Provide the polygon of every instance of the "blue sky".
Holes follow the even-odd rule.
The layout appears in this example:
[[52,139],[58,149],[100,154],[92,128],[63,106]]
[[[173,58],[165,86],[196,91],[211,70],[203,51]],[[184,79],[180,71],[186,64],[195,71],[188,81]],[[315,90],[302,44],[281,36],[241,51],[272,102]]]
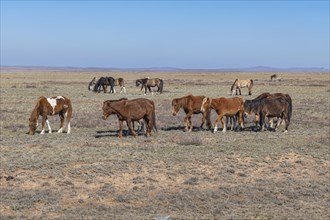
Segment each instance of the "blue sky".
[[163,67],[194,68],[228,68],[257,66],[288,67],[320,67],[329,68],[329,1],[5,1],[1,0],[1,65],[64,66],[89,67],[116,67],[120,68]]

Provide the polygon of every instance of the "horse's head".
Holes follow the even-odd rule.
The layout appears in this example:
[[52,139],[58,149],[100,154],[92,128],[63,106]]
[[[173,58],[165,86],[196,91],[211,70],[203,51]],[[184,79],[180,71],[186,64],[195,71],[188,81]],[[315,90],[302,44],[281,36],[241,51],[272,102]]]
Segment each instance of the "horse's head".
[[142,81],[140,80],[136,80],[136,85],[137,87],[141,85],[142,83]]
[[102,119],[106,120],[112,113],[111,103],[108,99],[108,101],[104,101],[103,106],[103,114]]
[[211,98],[207,97],[205,97],[202,102],[201,109],[202,112],[205,112],[210,108],[211,104]]
[[34,135],[37,128],[37,120],[33,118],[29,118],[29,130],[28,134],[33,135]]
[[180,109],[181,108],[181,104],[179,103],[177,99],[173,99],[172,102],[172,115],[175,116]]

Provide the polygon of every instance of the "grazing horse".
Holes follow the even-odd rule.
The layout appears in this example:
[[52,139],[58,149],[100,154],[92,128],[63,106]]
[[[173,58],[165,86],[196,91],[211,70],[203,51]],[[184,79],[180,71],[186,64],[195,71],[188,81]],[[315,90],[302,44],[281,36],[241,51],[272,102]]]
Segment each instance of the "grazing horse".
[[114,93],[115,79],[112,77],[101,77],[96,83],[94,87],[94,92],[96,92],[100,93],[101,89],[102,86],[104,93],[106,93],[106,90],[109,85],[110,87],[110,92],[108,93]]
[[112,114],[116,114],[118,118],[119,122],[119,137],[122,137],[123,121],[126,121],[128,127],[130,132],[134,137],[137,135],[132,126],[132,122],[142,119],[146,122],[146,136],[150,136],[153,129],[157,132],[155,117],[156,119],[155,112],[155,105],[153,101],[146,99],[141,98],[137,99],[130,100],[124,99],[115,101],[107,100],[109,101],[104,101],[103,106],[103,119],[105,120]]
[[277,74],[274,74],[270,76],[271,81],[281,81],[281,78],[278,77]]
[[[125,83],[123,78],[117,78],[115,81],[115,86],[120,86],[120,93],[124,92],[125,94],[126,92]],[[114,93],[116,93],[116,91],[114,88]]]
[[243,120],[244,108],[244,101],[241,97],[225,98],[224,97],[214,98],[205,97],[203,100],[201,110],[203,112],[209,111],[209,109],[213,109],[217,112],[218,116],[218,117],[215,122],[214,132],[218,131],[218,124],[220,120],[223,128],[223,132],[226,132],[226,124],[223,118],[223,116],[229,116],[229,117],[238,115],[238,122],[242,129],[243,128],[244,128]]
[[[184,119],[184,131],[192,131],[193,127],[192,121],[191,118],[192,114],[203,114],[202,121],[200,128],[203,128],[206,119],[207,123],[207,126],[210,130],[211,128],[210,111],[208,111],[202,112],[201,109],[202,103],[205,96],[197,96],[190,95],[179,98],[176,98],[172,100],[172,113],[174,117],[181,108],[182,108],[186,114],[186,116]],[[189,130],[188,129],[188,120],[190,126]]]
[[98,81],[96,77],[94,77],[90,83],[88,85],[88,89],[89,91],[93,91],[96,83]]
[[251,92],[253,85],[253,80],[251,79],[236,79],[231,87],[231,94],[232,96],[236,94],[237,96],[238,94],[237,90],[238,92],[239,90],[239,95],[241,95],[241,91],[240,87],[241,88],[247,87],[249,92],[248,91],[248,95],[250,95],[253,93]]
[[136,80],[136,85],[137,87],[141,85],[141,89],[140,92],[143,88],[145,89],[145,93],[144,93],[146,96],[147,90],[148,88],[149,92],[153,94],[152,90],[151,92],[151,87],[157,87],[157,92],[161,94],[163,91],[163,80],[159,78],[143,78],[141,79]]
[[268,97],[259,101],[258,100],[257,112],[259,112],[261,129],[265,131],[265,118],[268,117],[278,117],[279,119],[275,128],[276,131],[276,129],[282,121],[283,119],[285,122],[285,128],[284,132],[287,132],[289,124],[291,119],[292,107],[288,101],[287,97],[281,96],[277,97]]
[[42,129],[40,134],[44,134],[45,132],[45,123],[47,123],[49,133],[53,133],[52,132],[47,116],[50,116],[58,114],[60,117],[60,129],[59,127],[58,133],[62,133],[63,129],[64,120],[66,119],[68,128],[67,127],[67,131],[68,135],[71,132],[70,121],[72,114],[72,106],[71,101],[67,97],[61,96],[56,96],[51,98],[47,98],[43,96],[40,96],[33,110],[29,119],[29,134],[31,135],[35,134],[35,131],[38,125],[38,118],[41,114],[42,118]]
[[[257,127],[259,123],[259,117],[258,106],[260,105],[259,101],[267,98],[282,97],[284,97],[288,103],[289,105],[289,111],[290,117],[292,114],[292,100],[289,94],[277,93],[271,94],[267,92],[268,93],[263,93],[252,100],[245,100],[244,105],[244,110],[247,115],[254,113],[255,115],[255,123]],[[269,116],[268,119],[269,117],[270,128],[273,128],[273,117]]]

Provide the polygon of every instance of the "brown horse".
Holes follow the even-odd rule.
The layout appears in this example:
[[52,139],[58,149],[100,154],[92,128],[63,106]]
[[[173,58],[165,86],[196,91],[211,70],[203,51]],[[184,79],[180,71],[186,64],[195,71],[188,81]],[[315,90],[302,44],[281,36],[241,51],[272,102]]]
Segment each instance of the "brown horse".
[[115,101],[107,100],[109,101],[104,101],[103,106],[103,119],[105,120],[112,114],[116,114],[118,118],[119,122],[119,137],[122,137],[123,121],[126,121],[127,125],[129,128],[130,132],[133,136],[137,135],[132,126],[132,122],[141,120],[143,118],[147,125],[146,132],[146,136],[151,136],[151,130],[154,129],[157,131],[155,117],[155,106],[153,101],[146,99],[141,98],[137,99],[130,100],[124,99]]
[[278,77],[277,74],[274,74],[270,76],[271,81],[281,81],[281,78]]
[[64,120],[66,119],[68,128],[67,129],[67,133],[71,133],[70,121],[72,114],[72,107],[70,99],[67,98],[63,96],[55,96],[51,98],[47,98],[43,96],[41,96],[38,100],[33,111],[32,111],[31,115],[29,119],[29,134],[31,135],[35,134],[35,131],[38,125],[38,118],[41,114],[42,118],[42,129],[41,134],[45,134],[45,123],[47,123],[49,133],[53,133],[52,132],[47,116],[54,115],[58,114],[60,117],[60,127],[58,131],[58,133],[62,133],[63,129]]
[[253,80],[251,79],[236,79],[231,87],[231,94],[232,96],[236,94],[237,96],[238,94],[237,90],[238,92],[239,90],[239,95],[241,95],[241,91],[240,87],[241,88],[247,87],[249,92],[248,91],[248,95],[250,95],[253,93],[251,92],[253,85]]
[[276,131],[276,129],[282,121],[283,119],[285,122],[285,128],[284,132],[287,132],[289,124],[290,124],[291,117],[292,105],[290,108],[290,104],[286,96],[280,96],[278,97],[268,97],[264,99],[263,99],[258,102],[259,106],[257,106],[257,112],[259,112],[261,129],[265,131],[265,118],[268,117],[278,117],[279,119],[275,128]]
[[[210,129],[211,128],[210,111],[208,111],[202,112],[201,109],[202,103],[205,96],[197,96],[190,95],[179,98],[176,98],[172,100],[172,113],[174,117],[181,108],[182,108],[186,114],[186,116],[184,119],[184,131],[192,131],[193,127],[193,124],[191,118],[192,114],[203,114],[202,121],[200,128],[203,128],[206,119],[207,123],[207,127]],[[188,120],[190,125],[190,126],[189,130],[188,129]]]
[[153,94],[152,90],[151,92],[151,87],[157,87],[157,91],[160,95],[163,91],[163,80],[158,78],[143,78],[141,79],[136,80],[136,85],[137,87],[141,85],[141,89],[140,92],[143,88],[145,89],[145,93],[144,93],[146,96],[147,90],[148,88],[149,92]]
[[[120,86],[120,93],[126,93],[125,83],[123,78],[120,77],[120,78],[115,79],[115,86]],[[114,90],[114,93],[116,93],[116,90]]]
[[[289,94],[277,93],[271,94],[267,92],[268,93],[263,93],[252,100],[245,100],[244,105],[244,110],[246,114],[255,114],[255,123],[257,127],[259,123],[259,115],[258,108],[260,104],[259,102],[264,99],[266,98],[283,97],[285,98],[289,105],[289,113],[291,118],[292,112],[292,100]],[[273,128],[273,117],[269,116],[268,119],[269,117],[270,128]],[[279,121],[277,122],[283,122],[281,121],[283,120]],[[278,123],[277,126],[279,125]]]
[[227,98],[221,97],[212,99],[208,97],[207,97],[203,99],[201,110],[203,112],[209,111],[209,109],[213,109],[217,112],[218,116],[218,117],[215,122],[214,132],[218,131],[218,124],[220,120],[223,128],[223,132],[226,132],[226,124],[223,118],[223,116],[230,116],[228,117],[234,116],[238,114],[238,122],[242,129],[243,128],[244,128],[243,120],[244,108],[244,100],[240,97]]

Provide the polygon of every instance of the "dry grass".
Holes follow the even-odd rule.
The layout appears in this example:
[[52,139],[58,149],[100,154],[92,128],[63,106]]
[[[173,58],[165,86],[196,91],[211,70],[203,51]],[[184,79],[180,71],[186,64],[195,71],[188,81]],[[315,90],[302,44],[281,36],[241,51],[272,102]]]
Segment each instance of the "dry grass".
[[[73,219],[152,219],[156,217],[170,215],[172,219],[326,219],[330,218],[329,207],[329,180],[330,176],[329,145],[329,101],[330,81],[328,73],[281,73],[281,82],[272,82],[268,79],[271,73],[209,73],[205,72],[171,73],[114,72],[110,73],[1,73],[1,103],[0,107],[1,119],[0,149],[1,153],[0,182],[0,218]],[[207,130],[198,130],[201,120],[201,115],[193,115],[194,132],[183,132],[183,122],[184,114],[181,110],[176,117],[171,115],[171,100],[191,93],[195,95],[206,95],[211,97],[228,96],[231,84],[235,78],[252,78],[255,82],[252,97],[248,97],[246,89],[242,90],[245,99],[253,98],[263,92],[278,92],[289,93],[293,100],[293,118],[288,133],[278,132],[256,132],[248,128],[253,125],[252,117],[246,120],[247,129],[239,132],[233,131],[213,133]],[[131,98],[144,97],[155,100],[158,132],[148,139],[142,135],[135,138],[127,135],[121,139],[117,138],[118,123],[116,117],[112,116],[106,121],[101,119],[102,114],[101,110],[103,101],[109,99],[117,99],[123,97]],[[62,95],[70,97],[73,103],[72,134],[27,135],[28,127],[28,119],[37,99],[41,95],[47,96]],[[127,94],[95,94],[87,90],[87,85],[94,76],[100,77],[104,75],[126,78]],[[163,95],[145,96],[134,86],[134,80],[146,76],[164,78],[164,87]],[[56,131],[59,125],[59,117],[49,117],[52,128]],[[212,116],[213,124],[216,116],[213,111]]]

